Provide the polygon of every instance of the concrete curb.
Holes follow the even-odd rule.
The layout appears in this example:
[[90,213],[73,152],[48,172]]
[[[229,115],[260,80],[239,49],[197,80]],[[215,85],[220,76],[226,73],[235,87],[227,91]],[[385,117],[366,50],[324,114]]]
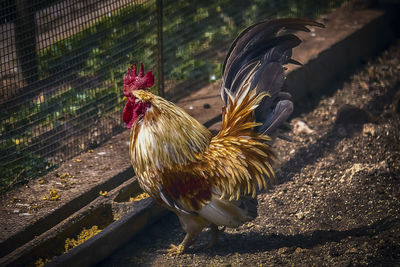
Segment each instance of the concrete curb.
[[106,257],[111,254],[123,244],[124,244],[134,235],[140,232],[167,213],[167,211],[159,206],[158,207],[152,199],[148,198],[147,199],[140,201],[135,208],[135,210],[107,227],[107,228],[81,245],[58,257],[45,266],[75,266],[79,267],[90,266],[99,262]]
[[[321,50],[303,66],[292,70],[287,77],[286,84],[295,102],[307,101],[307,96],[314,93],[321,94],[320,89],[330,87],[336,82],[342,80],[358,66],[364,60],[375,55],[390,44],[395,39],[399,21],[396,21],[396,12],[382,11],[370,21],[344,38],[336,42],[325,50]],[[139,201],[133,212],[112,223],[97,235],[82,244],[62,255],[54,258],[47,266],[90,266],[100,262],[138,233],[165,214],[166,210],[155,205],[151,199]],[[25,258],[33,249],[26,249],[27,243],[24,249],[18,248],[0,260],[0,265],[11,266],[26,264]],[[94,195],[90,194],[80,197],[65,205],[75,206],[74,210],[70,214],[79,209],[87,209],[87,205],[83,208],[76,206],[81,198],[88,201],[96,195],[98,196],[98,188],[92,190]],[[219,114],[204,124],[209,127],[220,120],[221,115]],[[19,240],[22,236],[21,234],[12,237],[19,246],[24,243],[27,238]],[[61,213],[60,208],[50,215],[57,217]],[[119,174],[124,176],[129,174],[129,170],[125,170]],[[30,241],[30,245],[38,245],[43,243]],[[39,226],[34,224],[28,228],[34,230]],[[122,189],[116,188],[116,192]],[[55,221],[51,227],[57,224]],[[36,235],[32,232],[31,237]]]
[[90,190],[73,199],[51,213],[25,228],[24,230],[17,233],[0,244],[1,256],[7,255],[19,247],[45,232],[59,223],[75,212],[83,208],[98,197],[100,190],[106,190],[108,191],[116,187],[135,175],[134,174],[133,169],[129,168],[112,177],[99,185],[95,186]]
[[381,51],[385,49],[396,37],[395,28],[395,10],[386,11],[367,24],[344,39],[334,44],[330,48],[319,53],[318,57],[311,60],[306,64],[299,68],[295,69],[287,76],[286,85],[296,103],[301,103],[309,98],[310,95],[315,95],[328,94],[334,90],[338,83],[342,81],[359,66],[369,58],[375,56]]

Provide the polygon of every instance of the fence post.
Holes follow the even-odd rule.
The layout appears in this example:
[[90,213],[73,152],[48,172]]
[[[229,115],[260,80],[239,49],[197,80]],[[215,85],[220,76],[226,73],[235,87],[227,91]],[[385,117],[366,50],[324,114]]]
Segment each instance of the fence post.
[[163,97],[165,96],[164,87],[164,80],[163,59],[163,5],[162,0],[157,0],[156,2],[157,16],[157,62],[158,84],[158,92],[159,96]]
[[38,75],[36,45],[36,32],[35,25],[36,27],[34,12],[31,7],[32,5],[31,1],[27,0],[16,0],[17,17],[15,21],[15,30],[16,52],[23,79],[25,81],[26,85],[30,85],[34,82],[38,80]]

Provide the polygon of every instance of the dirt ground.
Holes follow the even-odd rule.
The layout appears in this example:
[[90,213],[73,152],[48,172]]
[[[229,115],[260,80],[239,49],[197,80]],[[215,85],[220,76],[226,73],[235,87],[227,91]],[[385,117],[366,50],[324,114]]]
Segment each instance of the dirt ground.
[[[175,215],[168,215],[103,262],[102,266],[265,266],[273,265],[294,266],[310,265],[321,266],[356,266],[361,265],[384,266],[400,266],[400,58],[400,39],[396,44],[362,67],[330,95],[317,96],[304,105],[304,113],[297,111],[298,116],[290,121],[295,130],[290,135],[294,141],[289,142],[278,139],[274,145],[281,161],[277,174],[279,183],[268,192],[259,195],[258,218],[237,229],[227,229],[220,237],[220,244],[212,249],[202,250],[192,249],[180,256],[168,256],[165,251],[172,244],[177,244],[182,241],[184,234]],[[209,234],[206,230],[199,237],[198,243],[207,242]]]

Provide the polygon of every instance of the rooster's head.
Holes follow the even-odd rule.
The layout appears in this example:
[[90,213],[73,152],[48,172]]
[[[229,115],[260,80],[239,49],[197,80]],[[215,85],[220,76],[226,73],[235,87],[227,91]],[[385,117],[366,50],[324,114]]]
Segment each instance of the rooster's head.
[[141,90],[151,87],[154,83],[154,77],[151,70],[144,74],[143,64],[141,62],[140,67],[139,74],[137,74],[137,67],[135,62],[128,71],[124,78],[124,87],[123,92],[127,100],[123,113],[123,121],[125,122],[128,129],[131,128],[136,119],[141,115],[145,113],[148,108],[150,107],[150,103],[142,101],[134,95],[134,91]]

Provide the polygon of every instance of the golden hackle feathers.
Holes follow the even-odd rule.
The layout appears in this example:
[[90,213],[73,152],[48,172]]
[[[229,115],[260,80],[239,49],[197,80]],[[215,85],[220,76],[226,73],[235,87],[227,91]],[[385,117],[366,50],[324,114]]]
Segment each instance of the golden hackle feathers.
[[172,103],[165,100],[146,91],[139,90],[134,92],[139,101],[146,101],[151,103],[151,107],[147,111],[143,118],[139,118],[132,127],[130,150],[132,163],[142,185],[144,189],[153,195],[157,196],[157,191],[160,187],[186,210],[197,211],[211,199],[211,191],[216,189],[222,197],[230,200],[237,199],[244,195],[256,196],[257,191],[267,187],[267,179],[274,179],[274,173],[272,167],[275,157],[267,142],[271,139],[267,136],[256,133],[253,129],[258,125],[254,120],[254,110],[266,95],[265,93],[257,94],[255,89],[250,90],[247,81],[241,90],[229,97],[229,105],[224,108],[222,126],[221,131],[213,138],[208,130],[184,111]]
[[132,92],[139,101],[145,101],[151,104],[144,117],[135,122],[131,135],[130,150],[132,162],[139,173],[153,169],[162,170],[166,168],[171,168],[176,165],[186,165],[191,162],[196,161],[196,154],[204,152],[208,146],[211,139],[211,134],[209,130],[189,115],[183,110],[172,103],[147,91],[141,90]]

